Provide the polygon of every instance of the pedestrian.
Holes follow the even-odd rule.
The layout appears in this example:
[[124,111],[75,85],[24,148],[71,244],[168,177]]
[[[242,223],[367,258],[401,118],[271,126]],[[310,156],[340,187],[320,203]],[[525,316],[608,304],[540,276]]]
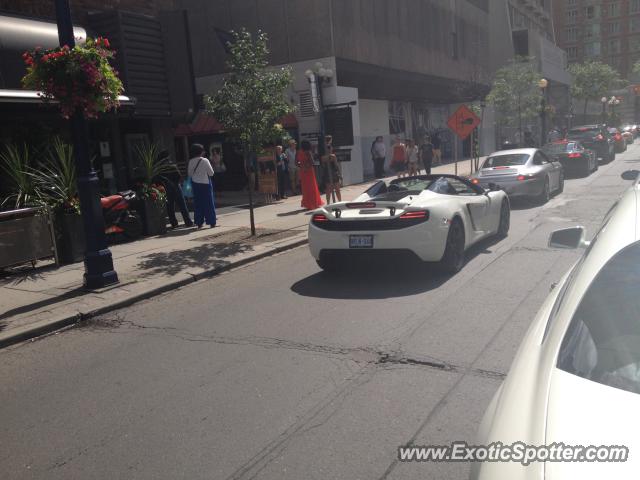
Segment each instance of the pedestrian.
[[425,173],[428,175],[431,175],[431,172],[433,160],[433,145],[429,136],[428,135],[424,137],[423,143],[420,147],[420,152],[423,165],[425,169]]
[[442,142],[437,132],[435,132],[431,139],[431,141],[433,148],[433,165],[440,165],[442,162],[442,155],[441,148]]
[[535,141],[534,139],[531,131],[528,130],[524,132],[524,147],[527,148],[531,148],[535,147]]
[[553,142],[561,140],[563,137],[561,132],[559,128],[554,126],[549,132],[547,138],[549,142]]
[[194,199],[194,220],[198,229],[202,228],[205,221],[212,228],[216,226],[216,215],[215,211],[213,179],[214,171],[208,159],[204,158],[205,148],[200,144],[193,144],[190,149],[190,159],[188,165],[188,174],[191,178],[193,187]]
[[323,203],[319,192],[315,174],[313,156],[311,152],[311,144],[306,140],[301,142],[301,150],[297,151],[296,162],[299,172],[300,182],[302,194],[301,206],[308,210],[314,210],[323,205]]
[[408,176],[417,176],[419,172],[418,161],[419,154],[419,150],[414,140],[408,138],[407,143],[406,153],[408,170]]
[[338,201],[342,201],[341,198],[340,186],[342,178],[336,155],[332,153],[329,153],[321,158],[322,183],[324,186],[327,204],[333,203],[331,200],[332,193],[335,192]]
[[173,163],[169,165],[168,170],[159,175],[159,181],[164,185],[166,193],[167,199],[166,205],[168,217],[172,228],[177,228],[179,224],[175,214],[175,209],[176,205],[179,207],[185,227],[193,227],[193,222],[190,216],[182,190],[180,187],[181,180],[181,175],[177,166]]
[[371,149],[372,160],[374,165],[374,174],[375,178],[383,178],[385,174],[384,170],[384,166],[386,158],[386,146],[384,140],[382,136],[377,136],[375,140],[372,144]]
[[286,190],[286,183],[288,183],[289,176],[288,165],[288,160],[287,156],[283,152],[283,147],[279,144],[276,148],[276,167],[277,175],[278,191],[278,195],[280,199],[287,199]]
[[298,194],[300,181],[299,175],[299,171],[296,163],[297,149],[297,144],[295,140],[291,139],[285,152],[288,160],[288,169],[290,189],[292,195]]
[[396,172],[398,178],[402,178],[406,173],[407,166],[406,149],[405,144],[401,140],[398,136],[392,148],[392,158],[390,166],[393,171]]

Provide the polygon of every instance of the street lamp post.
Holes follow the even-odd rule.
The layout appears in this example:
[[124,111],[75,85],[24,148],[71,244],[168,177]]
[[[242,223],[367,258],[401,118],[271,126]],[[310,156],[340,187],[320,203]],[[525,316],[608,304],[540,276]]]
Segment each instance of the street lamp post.
[[541,141],[541,145],[544,145],[546,142],[547,133],[546,122],[546,90],[548,85],[548,81],[544,78],[539,80],[538,85],[541,90],[541,103],[540,107],[541,125],[541,136],[540,134]]
[[606,121],[606,107],[608,100],[606,97],[602,97],[601,99],[602,107],[602,123],[604,124],[608,123]]
[[615,122],[615,107],[620,104],[620,100],[617,97],[613,96],[609,99],[608,104],[610,105],[611,117],[611,122]]
[[[77,184],[86,242],[84,284],[86,288],[95,289],[101,288],[118,282],[118,277],[113,265],[112,255],[107,245],[104,229],[104,222],[99,198],[99,180],[89,158],[89,150],[87,122],[82,112],[78,110],[71,117],[71,129],[77,175]],[[75,45],[75,41],[70,9],[68,0],[55,0],[55,6],[60,47],[66,45],[72,49]]]

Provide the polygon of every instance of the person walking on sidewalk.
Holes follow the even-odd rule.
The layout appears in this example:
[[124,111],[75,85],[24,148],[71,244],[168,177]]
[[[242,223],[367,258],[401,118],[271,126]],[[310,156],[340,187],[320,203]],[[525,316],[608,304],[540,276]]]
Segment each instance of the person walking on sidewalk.
[[321,176],[325,191],[326,199],[327,204],[333,203],[331,199],[332,192],[334,191],[338,202],[342,201],[341,198],[340,186],[341,180],[341,174],[336,155],[329,152],[321,158],[321,170],[322,174]]
[[424,137],[423,143],[420,148],[421,159],[427,175],[431,175],[431,172],[433,160],[433,145],[429,136],[428,135]]
[[372,160],[374,165],[374,172],[375,178],[384,178],[384,165],[386,157],[386,147],[382,136],[377,136],[375,140],[372,144],[371,149]]
[[178,227],[178,221],[175,214],[175,210],[176,204],[179,208],[184,222],[185,227],[193,227],[193,222],[190,216],[182,190],[180,187],[181,177],[178,167],[172,163],[169,170],[161,174],[159,177],[160,182],[164,185],[166,193],[167,199],[166,205],[168,218],[173,229]]
[[417,176],[419,172],[418,159],[419,154],[419,150],[415,143],[411,138],[407,142],[407,147],[406,151],[408,171],[408,176]]
[[278,193],[278,197],[281,199],[286,199],[286,184],[289,178],[288,161],[287,155],[283,154],[283,147],[279,144],[276,148],[276,169],[277,173]]
[[302,195],[301,206],[308,210],[314,210],[323,204],[319,191],[314,170],[314,164],[311,149],[311,144],[306,140],[301,142],[301,150],[297,152],[296,163],[300,173],[300,180]]
[[442,143],[438,133],[437,132],[432,136],[431,141],[433,148],[433,165],[440,165],[442,162],[442,158],[441,145]]
[[300,181],[299,174],[299,170],[296,164],[297,148],[296,140],[290,139],[288,147],[285,152],[288,160],[288,169],[289,179],[291,194],[294,195],[298,194]]
[[392,149],[392,160],[390,166],[393,171],[397,173],[397,178],[402,178],[406,174],[407,164],[406,152],[406,148],[405,144],[401,141],[400,137],[397,137]]
[[216,217],[214,199],[213,177],[214,173],[213,169],[208,159],[203,156],[205,149],[201,144],[193,144],[190,149],[190,159],[188,165],[188,173],[192,181],[194,197],[194,218],[197,228],[201,228],[205,221],[211,227],[216,227]]

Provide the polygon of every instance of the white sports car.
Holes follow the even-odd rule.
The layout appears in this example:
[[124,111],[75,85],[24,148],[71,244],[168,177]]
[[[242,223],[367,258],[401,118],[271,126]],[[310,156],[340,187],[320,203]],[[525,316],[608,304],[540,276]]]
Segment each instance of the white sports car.
[[459,271],[464,264],[465,250],[480,240],[493,235],[507,236],[510,223],[510,205],[506,193],[498,189],[489,190],[473,184],[466,179],[451,175],[425,175],[415,177],[396,179],[387,184],[383,181],[378,182],[353,201],[336,203],[320,208],[313,212],[309,226],[309,245],[311,253],[321,268],[328,270],[339,268],[344,262],[340,260],[357,256],[377,254],[403,255],[426,262],[440,262],[444,270],[451,273]]
[[[479,428],[477,445],[489,445],[497,441],[506,446],[518,442],[534,446],[558,444],[584,447],[581,451],[571,455],[597,455],[600,461],[538,461],[526,466],[514,461],[472,463],[471,480],[580,479],[637,479],[640,468],[640,274],[640,189],[636,182],[607,214],[600,230],[591,242],[584,241],[584,228],[576,227],[553,232],[549,246],[564,248],[587,247],[584,255],[552,291],[531,325],[516,355],[507,377],[490,403]],[[604,450],[588,452],[588,446],[614,445],[629,450],[627,461],[602,461],[615,453]]]

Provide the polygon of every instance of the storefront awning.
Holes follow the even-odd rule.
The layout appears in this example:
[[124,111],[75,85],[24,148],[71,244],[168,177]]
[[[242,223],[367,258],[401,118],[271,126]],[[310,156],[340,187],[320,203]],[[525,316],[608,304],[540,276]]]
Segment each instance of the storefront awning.
[[[43,99],[39,96],[37,91],[24,90],[0,89],[0,103],[14,103],[18,104],[31,103],[36,104],[43,103]],[[131,106],[136,104],[135,98],[124,96],[118,96],[121,105],[126,106]]]
[[[53,48],[59,45],[57,26],[56,23],[46,22],[18,17],[6,16],[2,15],[0,18],[0,47],[7,50],[22,51],[31,50],[36,47],[40,47],[46,49]],[[77,43],[84,43],[87,37],[87,33],[85,29],[75,26],[74,29],[74,35]]]
[[[220,133],[224,131],[224,127],[214,117],[203,112],[199,112],[192,123],[188,124],[180,124],[174,131],[175,136],[187,136],[208,135]],[[294,129],[298,127],[298,123],[295,114],[288,114],[279,121],[285,129]]]

